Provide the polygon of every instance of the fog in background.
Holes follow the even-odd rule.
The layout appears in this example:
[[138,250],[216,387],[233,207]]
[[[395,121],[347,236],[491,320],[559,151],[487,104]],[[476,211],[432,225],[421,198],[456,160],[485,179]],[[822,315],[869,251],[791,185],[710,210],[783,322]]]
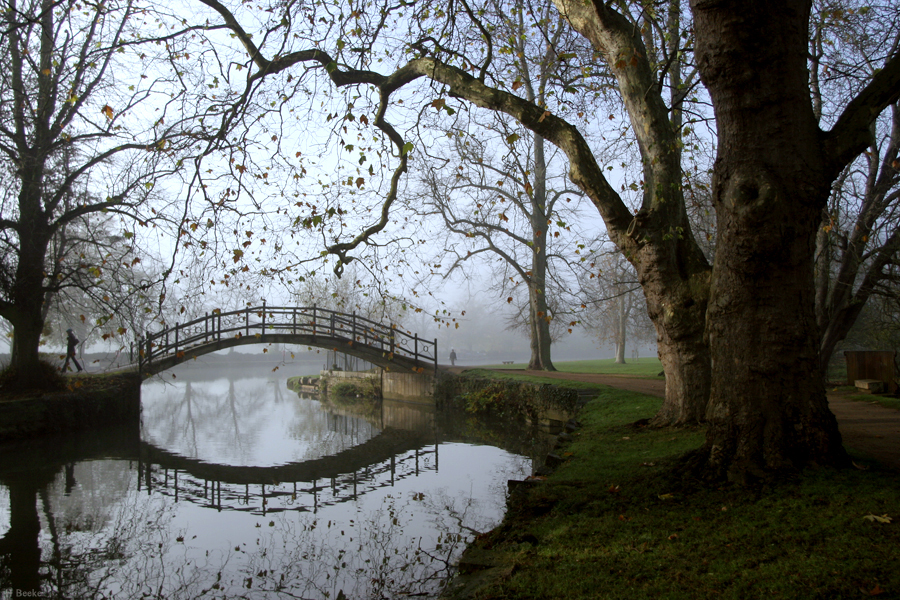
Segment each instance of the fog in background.
[[[403,322],[404,328],[424,339],[438,339],[439,364],[450,364],[449,353],[453,348],[457,355],[457,365],[472,366],[503,363],[508,361],[527,363],[530,356],[529,340],[525,332],[508,329],[512,309],[497,302],[479,305],[470,300],[452,310],[454,315],[444,323],[436,323],[433,317],[424,313],[408,313]],[[259,344],[235,348],[200,357],[192,362],[198,366],[238,362],[250,368],[299,370],[288,375],[312,375],[327,366],[327,350],[278,344]],[[574,325],[571,333],[565,333],[552,345],[553,361],[609,359],[614,357],[614,347],[589,335],[581,325]],[[99,371],[129,362],[129,347],[118,350],[121,340],[112,345],[100,340],[87,339],[80,353],[89,371]],[[633,357],[636,347],[640,357],[656,356],[656,345],[629,339],[626,349],[626,360]],[[62,344],[52,345],[41,346],[51,362],[64,360],[65,348]],[[9,360],[9,339],[5,339],[6,344],[0,357],[0,364],[7,364]]]

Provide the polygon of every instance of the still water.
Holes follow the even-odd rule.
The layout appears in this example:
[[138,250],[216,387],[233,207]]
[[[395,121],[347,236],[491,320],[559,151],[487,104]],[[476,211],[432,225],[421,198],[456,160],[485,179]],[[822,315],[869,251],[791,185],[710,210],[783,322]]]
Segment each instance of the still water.
[[142,422],[129,428],[5,447],[0,452],[0,542],[2,598],[26,597],[26,590],[51,598],[363,598],[436,597],[468,539],[495,526],[503,516],[507,480],[531,475],[533,459],[547,451],[540,433],[439,414],[428,403],[364,402],[334,405],[288,391],[285,376],[219,372],[211,376],[176,372],[176,376],[148,381],[142,386]]

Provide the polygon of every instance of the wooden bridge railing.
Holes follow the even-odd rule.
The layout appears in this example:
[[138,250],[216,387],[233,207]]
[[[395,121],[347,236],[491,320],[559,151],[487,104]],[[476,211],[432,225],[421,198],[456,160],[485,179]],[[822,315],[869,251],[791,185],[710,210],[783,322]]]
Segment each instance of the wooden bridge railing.
[[265,303],[261,306],[226,312],[215,310],[186,323],[179,323],[155,333],[148,332],[139,341],[139,362],[141,367],[196,347],[230,338],[256,336],[260,343],[266,343],[266,336],[274,334],[302,335],[311,337],[313,345],[318,337],[336,339],[360,345],[385,353],[391,358],[400,356],[437,367],[437,340],[426,340],[402,330],[395,325],[386,325],[352,313],[348,314],[315,307],[269,307]]

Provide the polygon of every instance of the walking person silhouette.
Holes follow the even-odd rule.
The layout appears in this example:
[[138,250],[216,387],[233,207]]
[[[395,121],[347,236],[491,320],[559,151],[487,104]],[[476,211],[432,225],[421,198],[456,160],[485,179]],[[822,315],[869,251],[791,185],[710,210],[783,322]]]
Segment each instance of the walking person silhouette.
[[75,353],[76,348],[79,342],[77,338],[74,334],[73,329],[69,328],[67,331],[67,354],[63,369],[63,372],[67,372],[70,359],[71,359],[77,369],[78,373],[84,370],[77,360]]

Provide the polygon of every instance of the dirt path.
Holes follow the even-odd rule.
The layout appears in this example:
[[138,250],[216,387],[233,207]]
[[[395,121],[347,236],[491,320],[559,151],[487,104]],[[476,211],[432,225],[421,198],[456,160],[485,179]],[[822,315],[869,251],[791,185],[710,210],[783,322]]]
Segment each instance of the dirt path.
[[[893,469],[900,470],[900,411],[889,409],[874,403],[850,400],[848,396],[853,392],[828,392],[829,406],[836,416],[845,445],[868,455]],[[612,375],[513,370],[507,372],[575,381],[604,384],[617,388],[662,397],[665,393],[665,382],[661,380],[632,378]]]

